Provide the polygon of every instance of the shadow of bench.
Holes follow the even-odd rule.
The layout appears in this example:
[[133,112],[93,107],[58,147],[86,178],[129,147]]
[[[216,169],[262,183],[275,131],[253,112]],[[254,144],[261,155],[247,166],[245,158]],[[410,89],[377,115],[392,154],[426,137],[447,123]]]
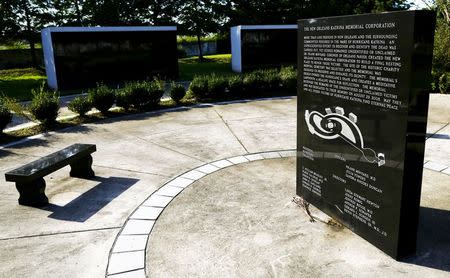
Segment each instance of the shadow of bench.
[[75,144],[66,148],[34,161],[27,164],[14,170],[10,171],[5,174],[6,181],[12,182],[16,182],[16,187],[20,195],[18,202],[22,205],[37,207],[48,205],[48,199],[45,193],[46,182],[43,178],[47,175],[68,165],[71,165],[70,177],[89,178],[96,176],[91,166],[93,161],[91,154],[96,151],[96,145],[88,144]]

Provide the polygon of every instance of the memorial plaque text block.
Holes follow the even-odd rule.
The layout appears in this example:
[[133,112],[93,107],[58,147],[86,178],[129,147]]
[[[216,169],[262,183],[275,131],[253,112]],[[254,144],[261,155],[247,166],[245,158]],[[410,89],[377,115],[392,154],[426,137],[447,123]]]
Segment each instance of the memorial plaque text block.
[[399,259],[415,252],[427,117],[435,19],[435,13],[427,11],[408,11],[388,13],[300,20],[298,30],[299,81],[298,86],[297,193],[311,203],[342,222],[352,230],[394,258]]

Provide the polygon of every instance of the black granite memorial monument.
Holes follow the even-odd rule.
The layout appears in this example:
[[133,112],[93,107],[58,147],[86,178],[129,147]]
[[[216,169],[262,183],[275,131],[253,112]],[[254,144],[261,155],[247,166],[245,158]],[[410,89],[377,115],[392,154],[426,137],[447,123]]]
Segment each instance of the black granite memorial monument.
[[435,20],[435,13],[428,11],[397,12],[300,20],[298,30],[298,59],[299,78],[298,83],[297,194],[312,204],[343,223],[353,231],[394,258],[399,259],[415,253],[418,221],[430,82]]

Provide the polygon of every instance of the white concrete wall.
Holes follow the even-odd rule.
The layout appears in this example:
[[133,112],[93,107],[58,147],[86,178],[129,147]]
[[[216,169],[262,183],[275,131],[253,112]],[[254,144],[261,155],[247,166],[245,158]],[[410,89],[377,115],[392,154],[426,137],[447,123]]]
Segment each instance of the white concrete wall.
[[237,72],[241,73],[242,71],[242,65],[241,44],[241,26],[235,26],[237,27],[232,27],[230,32],[231,42],[232,62],[232,71]]
[[47,80],[48,86],[51,88],[56,89],[58,88],[57,84],[56,71],[54,57],[52,40],[50,31],[47,27],[41,31],[42,45],[44,57],[44,62],[46,70]]

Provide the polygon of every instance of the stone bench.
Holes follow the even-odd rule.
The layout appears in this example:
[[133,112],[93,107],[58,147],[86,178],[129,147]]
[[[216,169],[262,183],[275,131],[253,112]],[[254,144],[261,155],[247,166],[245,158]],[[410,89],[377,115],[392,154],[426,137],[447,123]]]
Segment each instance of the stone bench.
[[6,181],[15,182],[18,191],[20,195],[18,204],[36,207],[43,206],[49,203],[45,192],[46,183],[43,177],[67,165],[71,165],[70,177],[89,178],[96,176],[91,167],[93,162],[91,154],[96,151],[96,145],[88,144],[74,144],[64,149],[41,158],[9,172],[5,174]]

